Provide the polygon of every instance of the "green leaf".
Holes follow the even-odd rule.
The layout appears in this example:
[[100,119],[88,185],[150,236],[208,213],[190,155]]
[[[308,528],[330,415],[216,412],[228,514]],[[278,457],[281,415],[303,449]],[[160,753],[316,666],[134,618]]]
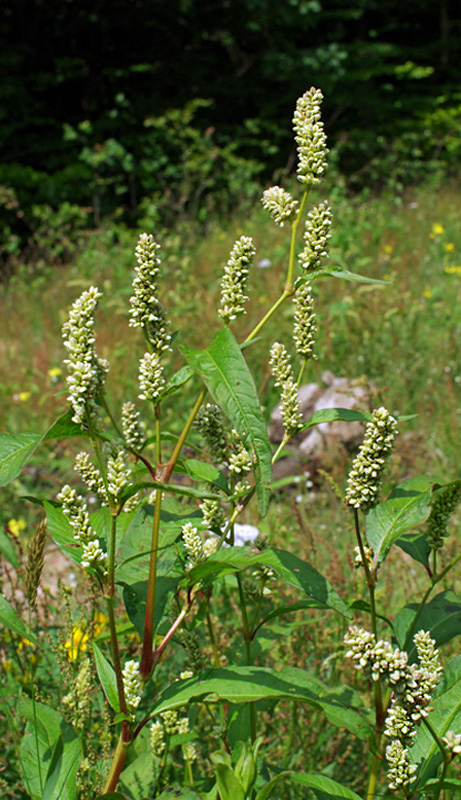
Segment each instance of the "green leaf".
[[339,421],[351,422],[356,421],[367,422],[372,419],[372,415],[368,413],[364,413],[357,410],[341,408],[323,408],[325,409],[320,409],[313,414],[308,421],[304,424],[300,430],[304,430],[311,427],[324,423]]
[[1,528],[0,530],[0,552],[7,561],[15,568],[17,568],[19,564],[18,558],[14,547],[11,540]]
[[[445,668],[435,695],[430,704],[432,709],[428,719],[439,738],[444,737],[449,730],[461,731],[461,655],[458,655],[446,664]],[[422,789],[430,779],[435,777],[442,758],[440,750],[427,728],[422,724],[418,731],[414,744],[410,750],[410,760],[419,766],[417,788]]]
[[216,495],[208,491],[202,491],[193,487],[172,484],[170,483],[166,484],[152,479],[148,481],[142,481],[131,484],[123,493],[121,499],[122,504],[138,492],[145,489],[151,491],[156,488],[158,488],[165,492],[185,496],[193,497],[199,499],[216,499]]
[[20,473],[24,464],[32,454],[43,436],[39,434],[25,433],[16,435],[0,434],[0,486],[5,485],[16,478]]
[[110,793],[99,795],[94,799],[97,800],[130,800],[130,798],[125,794],[123,794],[119,792],[110,792]]
[[229,493],[229,489],[226,478],[223,472],[213,465],[196,459],[186,459],[184,462],[184,466],[188,475],[191,479],[204,482],[213,483],[220,487],[227,493]]
[[306,702],[314,707],[322,710],[333,725],[346,728],[359,738],[365,739],[371,734],[371,727],[362,710],[357,709],[360,700],[352,689],[345,687],[339,692],[330,689],[317,679],[300,669],[285,667],[279,672],[267,668],[257,667],[234,667],[226,668],[208,669],[185,681],[177,681],[160,695],[151,713],[158,714],[167,710],[179,708],[192,700],[211,703],[223,702],[238,703],[246,703],[264,699],[289,698]]
[[214,766],[214,773],[216,778],[220,800],[245,800],[245,796],[243,788],[230,765],[223,756],[229,754],[222,754],[218,752],[211,755],[211,759]]
[[179,346],[186,359],[200,375],[212,397],[235,427],[248,451],[252,454],[258,502],[261,515],[264,516],[268,507],[270,492],[269,486],[272,478],[271,449],[254,382],[238,343],[229,329],[225,328],[217,333],[213,341],[206,350],[195,351],[183,344]]
[[160,795],[156,795],[156,800],[203,800],[205,796],[200,794],[188,787],[175,784],[173,784],[164,792]]
[[[131,797],[138,798],[149,798],[153,796],[153,792],[155,788],[156,778],[158,778],[158,765],[154,764],[155,760],[149,747],[148,752],[144,752],[126,766],[122,773],[120,780],[120,788]],[[170,800],[173,800],[174,796],[170,796]]]
[[316,796],[322,800],[363,800],[355,792],[332,779],[326,776],[318,774],[301,773],[297,773],[292,776],[293,781],[308,787],[313,791]]
[[44,501],[43,504],[46,512],[47,522],[47,529],[50,536],[58,546],[62,552],[70,557],[75,563],[80,564],[82,552],[82,548],[76,544],[73,535],[73,531],[66,516],[63,512],[61,506],[53,502]]
[[[461,633],[461,599],[452,591],[444,591],[434,597],[423,609],[416,622],[412,635],[421,630],[427,631],[436,642],[438,648]],[[399,646],[403,647],[409,630],[412,626],[416,611],[419,607],[418,603],[406,605],[396,616],[394,622],[394,629]],[[410,657],[414,659],[416,655],[416,646],[412,643],[407,649]]]
[[42,800],[50,800],[53,796],[58,781],[62,766],[63,750],[63,740],[62,735],[59,735],[54,747],[52,756],[45,783]]
[[[76,776],[81,757],[80,742],[74,731],[57,711],[41,703],[23,700],[20,705],[20,712],[28,721],[20,749],[21,772],[27,789],[33,800],[43,800],[45,788],[48,783],[47,800],[76,800],[77,796]],[[60,738],[64,747],[60,756],[61,764],[55,784],[54,779],[57,768],[56,755],[60,751],[55,749]]]
[[16,478],[20,473],[24,464],[31,456],[39,444],[44,441],[72,436],[83,436],[80,426],[71,421],[72,411],[70,410],[62,416],[43,434],[27,433],[13,435],[0,433],[0,486],[7,484]]
[[112,666],[105,657],[95,642],[93,642],[92,647],[95,658],[96,667],[99,679],[106,697],[112,709],[117,712],[120,710],[115,671]]
[[269,548],[260,552],[255,553],[249,548],[234,548],[220,550],[204,562],[190,570],[187,575],[188,581],[195,583],[202,580],[204,586],[209,585],[217,577],[234,572],[238,572],[253,566],[266,566],[275,570],[281,579],[310,597],[313,601],[311,607],[332,609],[346,617],[352,617],[348,607],[326,579],[313,567],[287,551]]
[[0,594],[0,622],[7,628],[35,645],[39,644],[37,637],[16,613],[6,599]]
[[357,273],[353,273],[346,269],[339,266],[333,266],[329,267],[323,267],[309,272],[308,276],[297,281],[296,286],[307,281],[311,281],[317,278],[330,277],[339,278],[350,281],[374,284],[388,285],[390,282],[364,276]]
[[161,399],[162,399],[176,391],[188,382],[195,372],[193,368],[187,365],[180,368],[168,381],[166,388],[161,394]]
[[[149,507],[143,507],[137,511],[135,515],[130,521],[123,535],[119,552],[119,563],[116,569],[116,579],[118,583],[130,585],[147,580],[149,572],[153,518],[153,509]],[[170,560],[166,567],[170,572],[175,558],[173,544],[181,535],[182,526],[187,522],[200,523],[202,519],[200,511],[193,513],[189,512],[185,514],[183,508],[180,514],[167,509],[173,505],[171,499],[164,501],[161,512],[161,519],[159,537],[159,554],[165,551],[171,551]],[[164,574],[169,574],[165,570]]]
[[432,487],[435,481],[425,476],[405,480],[395,488],[388,499],[369,511],[366,517],[366,536],[368,543],[374,550],[374,562],[378,563],[384,560],[390,548],[404,533],[427,520],[431,509],[430,500]]
[[420,563],[425,567],[429,566],[429,557],[431,550],[428,543],[426,535],[423,533],[416,534],[406,534],[404,535],[396,541],[396,545],[409,555],[416,561]]
[[283,771],[274,777],[259,790],[254,800],[268,800],[274,788],[275,788],[279,781],[283,779],[292,775],[292,771]]

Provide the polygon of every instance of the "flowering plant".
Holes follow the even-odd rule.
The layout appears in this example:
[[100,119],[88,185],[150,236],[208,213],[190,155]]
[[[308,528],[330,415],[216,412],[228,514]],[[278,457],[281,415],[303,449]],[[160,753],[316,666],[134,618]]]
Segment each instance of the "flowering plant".
[[[181,797],[185,800],[263,800],[291,785],[320,798],[360,800],[359,794],[326,774],[290,771],[265,759],[261,703],[287,699],[308,705],[369,746],[366,800],[384,795],[386,785],[401,798],[439,797],[459,784],[447,771],[461,747],[460,657],[454,657],[442,671],[437,647],[454,638],[457,624],[448,620],[440,632],[438,621],[450,605],[451,620],[461,613],[461,603],[444,593],[428,598],[461,557],[439,569],[437,560],[452,511],[461,497],[461,481],[438,487],[429,478],[407,479],[381,502],[382,477],[396,440],[398,421],[382,406],[370,414],[340,408],[324,409],[305,421],[301,412],[298,390],[308,361],[316,356],[313,282],[322,277],[371,281],[327,263],[332,212],[325,200],[305,214],[310,189],[321,184],[327,163],[326,140],[320,113],[322,93],[313,87],[298,100],[294,117],[301,199],[276,186],[264,192],[262,203],[277,224],[290,226],[290,253],[282,294],[240,343],[229,326],[244,314],[255,248],[251,237],[241,236],[232,249],[222,277],[217,332],[206,349],[194,350],[170,331],[167,313],[159,298],[162,270],[161,249],[151,234],[141,233],[136,248],[129,325],[140,330],[146,349],[139,363],[139,385],[117,415],[105,391],[109,363],[96,354],[95,315],[103,294],[92,286],[75,301],[63,328],[70,409],[44,434],[1,437],[3,483],[14,478],[37,445],[48,438],[79,437],[88,446],[75,458],[75,469],[87,498],[67,483],[52,501],[41,501],[47,515],[31,541],[26,581],[30,612],[27,622],[3,596],[0,615],[6,627],[40,653],[47,641],[34,614],[47,533],[88,579],[96,614],[82,626],[72,620],[63,649],[52,642],[52,668],[63,684],[57,699],[45,697],[34,672],[20,711],[27,722],[20,750],[22,780],[32,800],[106,798],[110,800]],[[248,548],[238,546],[238,520],[254,498],[262,518],[267,512],[272,490],[272,468],[293,436],[322,422],[354,419],[367,423],[364,440],[350,470],[344,502],[353,518],[356,538],[356,564],[368,597],[346,601],[311,564],[257,536]],[[371,710],[354,690],[327,685],[305,670],[256,664],[258,637],[278,616],[313,609],[349,621],[343,651],[374,689]],[[244,352],[284,303],[294,303],[293,347],[300,362],[296,376],[286,343],[274,342],[268,360],[281,395],[282,443],[273,453],[255,386]],[[424,566],[430,582],[420,604],[405,606],[393,622],[378,608],[379,571],[394,544]],[[181,429],[165,430],[165,413],[179,391],[196,393]],[[224,606],[238,612],[240,641],[227,647],[225,623],[214,611],[224,597]],[[297,602],[279,608],[265,604],[275,581],[291,587]],[[96,747],[93,741],[94,708],[107,723]],[[169,370],[169,354],[175,347],[185,362],[176,373]],[[369,617],[367,628],[352,623],[355,612]],[[304,219],[303,247],[297,255],[298,231]],[[69,606],[72,590],[62,589],[63,601]],[[144,401],[142,416],[134,400]],[[425,532],[409,533],[425,523]]]

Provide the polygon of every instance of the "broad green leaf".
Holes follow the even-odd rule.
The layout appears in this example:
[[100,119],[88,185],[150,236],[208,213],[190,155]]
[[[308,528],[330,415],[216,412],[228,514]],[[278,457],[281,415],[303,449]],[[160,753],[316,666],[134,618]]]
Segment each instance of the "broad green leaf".
[[[451,729],[457,733],[461,730],[461,655],[458,655],[446,664],[445,668],[435,695],[430,704],[432,709],[429,715],[428,720],[440,739]],[[426,727],[422,724],[418,731],[414,744],[410,750],[410,756],[411,762],[419,766],[418,779],[418,788],[422,789],[430,779],[434,778],[442,759],[440,750]]]
[[180,368],[168,381],[165,390],[161,392],[161,397],[162,399],[173,393],[186,384],[195,373],[194,369],[187,365]]
[[157,776],[158,779],[158,766],[156,776],[153,755],[149,748],[147,752],[144,752],[136,758],[123,770],[120,781],[120,789],[124,792],[131,798],[152,798]]
[[[47,800],[77,800],[76,774],[80,763],[81,755],[80,742],[74,731],[57,711],[41,703],[23,700],[20,706],[21,713],[28,721],[20,749],[20,762],[23,779],[32,800],[43,800],[45,787],[48,776],[50,779]],[[63,745],[59,773],[56,783],[52,787],[53,761],[56,744],[61,737]]]
[[318,774],[300,773],[295,773],[292,777],[293,781],[310,788],[319,799],[324,800],[362,800],[358,794],[334,780],[326,776]]
[[20,473],[24,464],[31,456],[39,444],[44,441],[72,436],[80,436],[84,435],[79,425],[72,422],[71,417],[73,412],[70,410],[62,416],[43,434],[27,433],[13,435],[0,433],[0,487],[15,479]]
[[[124,585],[123,594],[123,598],[128,616],[140,635],[143,636],[147,594],[148,580],[132,583],[129,585]],[[163,617],[171,595],[176,591],[179,580],[179,576],[175,578],[168,575],[158,574],[162,571],[168,571],[167,564],[172,565],[171,559],[168,559],[166,565],[165,560],[160,559],[158,563],[158,569],[155,588],[155,598],[154,631]]]
[[252,455],[259,508],[262,516],[266,513],[270,495],[269,487],[272,477],[271,449],[264,420],[261,411],[254,382],[238,343],[229,329],[225,328],[216,334],[214,339],[207,349],[200,351],[195,351],[183,344],[179,346],[186,359],[198,372],[211,395],[237,430],[247,449]]
[[94,641],[92,647],[95,658],[96,667],[101,684],[105,695],[112,709],[117,712],[120,710],[115,671]]
[[[137,511],[135,515],[130,521],[122,537],[119,552],[119,563],[116,569],[116,578],[117,582],[129,585],[140,582],[147,579],[149,572],[153,518],[153,509],[149,507],[143,507]],[[184,513],[185,507],[180,508],[176,511],[170,511],[169,508],[177,508],[170,498],[162,503],[159,537],[159,553],[169,550],[173,553],[172,545],[181,535],[182,526],[188,522],[201,523],[202,517],[200,511]]]
[[266,566],[275,570],[281,579],[310,597],[314,601],[311,607],[332,609],[347,617],[352,616],[347,606],[327,580],[309,564],[287,551],[269,548],[255,554],[250,548],[233,548],[221,550],[188,572],[187,579],[194,584],[200,580],[205,585],[211,584],[216,577],[257,566]]
[[0,529],[0,552],[7,561],[15,568],[17,568],[19,564],[17,555],[14,547],[10,539],[2,529]]
[[62,735],[59,735],[54,747],[53,752],[45,783],[42,800],[50,800],[54,796],[54,792],[59,779],[62,767],[63,753],[63,740]]
[[[245,796],[243,788],[230,765],[223,756],[228,754],[215,753],[210,756],[213,763],[213,770],[216,778],[220,800],[245,800]],[[228,756],[229,762],[230,757]]]
[[131,497],[140,491],[145,490],[151,491],[156,488],[160,489],[165,492],[185,496],[193,497],[199,499],[216,499],[216,495],[208,491],[202,491],[193,487],[172,484],[170,483],[166,484],[152,479],[148,481],[141,481],[130,485],[123,493],[121,499],[123,505],[126,501]]
[[0,594],[0,620],[1,624],[18,635],[31,642],[35,645],[39,644],[37,637],[16,613],[6,599]]
[[172,784],[166,792],[162,792],[162,794],[156,796],[156,800],[204,800],[205,795],[199,794],[194,790],[186,786],[180,786],[176,784]]
[[429,566],[429,557],[431,550],[428,543],[427,538],[424,533],[416,534],[406,534],[404,535],[396,541],[396,545],[409,555],[416,561],[420,563],[425,567]]
[[216,484],[228,494],[229,490],[226,477],[223,472],[213,465],[196,459],[186,459],[184,462],[184,466],[189,477],[195,480]]
[[388,499],[369,511],[366,517],[366,535],[368,543],[374,550],[374,560],[376,564],[384,560],[390,548],[404,533],[426,521],[429,515],[431,508],[430,504],[431,490],[434,483],[430,478],[424,476],[405,480],[395,488]]
[[39,434],[27,433],[14,435],[4,434],[0,435],[0,486],[5,485],[16,478],[20,473],[24,464],[32,454],[43,436]]
[[368,422],[372,418],[371,414],[352,409],[338,408],[324,408],[314,412],[308,421],[304,424],[300,430],[304,430],[311,427],[324,423],[339,421],[351,422],[354,421]]
[[184,681],[177,681],[160,695],[151,713],[158,714],[164,711],[179,708],[192,700],[210,703],[224,702],[237,703],[246,703],[264,699],[288,698],[305,702],[323,711],[330,722],[339,727],[345,727],[359,738],[366,739],[372,730],[364,712],[356,707],[360,702],[355,692],[346,686],[339,692],[332,691],[320,681],[310,676],[303,670],[287,667],[278,672],[267,668],[257,667],[231,667],[205,670],[192,678]]
[[[409,604],[398,613],[394,621],[394,629],[399,646],[403,647],[409,630],[412,628],[412,636],[420,630],[427,631],[436,642],[438,648],[461,633],[461,599],[452,591],[444,591],[433,598],[429,603],[425,605],[413,628],[413,623],[419,604]],[[408,648],[410,658],[416,657],[416,648],[412,642]]]
[[47,529],[50,536],[58,546],[62,552],[69,556],[75,563],[80,564],[82,553],[82,548],[76,544],[73,535],[73,531],[66,516],[63,512],[61,506],[53,502],[44,501],[43,504],[46,512],[47,522]]
[[279,781],[292,775],[292,771],[283,771],[274,777],[259,790],[254,800],[268,800]]
[[94,799],[96,800],[130,800],[130,798],[126,795],[119,792],[110,792],[110,793],[99,795]]

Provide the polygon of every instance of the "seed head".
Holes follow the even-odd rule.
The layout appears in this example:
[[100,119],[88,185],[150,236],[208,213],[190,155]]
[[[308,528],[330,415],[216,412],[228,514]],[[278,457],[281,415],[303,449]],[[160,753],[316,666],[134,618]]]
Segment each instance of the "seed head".
[[299,256],[299,261],[303,269],[308,272],[321,268],[323,264],[328,258],[328,244],[331,237],[332,212],[328,202],[324,201],[310,210],[306,221],[304,235],[304,249]]
[[245,313],[244,305],[248,298],[245,294],[249,270],[256,251],[251,238],[242,236],[234,245],[227,263],[221,283],[221,303],[218,313],[227,326],[233,319]]
[[365,512],[376,506],[379,500],[379,495],[382,478],[387,459],[392,451],[397,433],[397,425],[396,421],[385,408],[381,407],[373,412],[373,418],[367,425],[364,441],[354,462],[348,479],[346,493],[346,503]]
[[327,158],[328,150],[326,146],[326,137],[321,119],[320,109],[323,98],[321,90],[312,87],[303,96],[298,99],[293,119],[293,125],[298,154],[297,176],[299,181],[309,187],[317,186],[320,184],[327,166]]
[[275,222],[282,228],[286,220],[290,220],[294,217],[297,211],[298,203],[293,199],[289,193],[279,186],[274,186],[264,191],[262,199],[262,204],[265,209],[268,210]]

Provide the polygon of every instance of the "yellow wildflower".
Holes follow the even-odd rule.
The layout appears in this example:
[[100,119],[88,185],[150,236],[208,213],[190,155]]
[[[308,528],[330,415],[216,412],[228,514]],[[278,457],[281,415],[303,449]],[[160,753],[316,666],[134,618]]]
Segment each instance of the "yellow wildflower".
[[88,634],[78,626],[73,626],[71,636],[71,638],[65,642],[64,646],[67,651],[68,659],[71,661],[75,661],[78,657],[80,653],[87,649],[88,643]]
[[432,227],[432,231],[430,235],[430,238],[434,238],[443,234],[444,232],[444,227],[439,223],[433,223]]
[[54,381],[52,382],[56,382],[58,378],[62,375],[62,369],[58,367],[53,367],[48,370],[48,376]]
[[423,291],[423,297],[427,299],[428,299],[432,297],[432,289],[428,288],[427,288]]
[[22,392],[21,392],[17,395],[17,399],[22,402],[26,402],[31,396],[31,392],[29,391],[24,391]]
[[93,626],[94,634],[97,637],[103,630],[106,626],[108,621],[108,617],[101,611],[97,611],[94,616],[93,622]]
[[453,252],[455,248],[455,247],[454,243],[450,242],[448,242],[443,244],[443,246],[446,252]]
[[461,266],[449,266],[444,268],[444,270],[446,274],[453,274],[460,275],[461,277]]
[[22,518],[17,519],[11,519],[7,524],[8,529],[13,536],[18,537],[21,532],[26,529],[26,521]]
[[391,255],[393,251],[393,246],[389,244],[386,244],[384,247],[384,253],[387,255]]

